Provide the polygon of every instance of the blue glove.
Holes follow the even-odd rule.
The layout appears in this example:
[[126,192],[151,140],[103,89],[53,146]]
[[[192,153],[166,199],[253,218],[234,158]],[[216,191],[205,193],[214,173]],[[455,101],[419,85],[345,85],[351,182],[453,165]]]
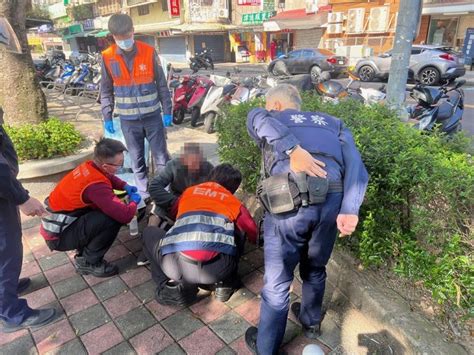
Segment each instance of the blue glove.
[[137,193],[137,187],[126,184],[124,188],[124,189],[130,197],[133,193]]
[[112,120],[107,120],[104,122],[104,126],[107,132],[113,134],[115,133],[113,122]]
[[165,127],[170,127],[172,124],[172,116],[171,114],[169,115],[163,115],[162,117],[163,123]]
[[134,202],[138,205],[139,204],[141,200],[141,196],[137,193],[132,193],[129,198],[129,200]]

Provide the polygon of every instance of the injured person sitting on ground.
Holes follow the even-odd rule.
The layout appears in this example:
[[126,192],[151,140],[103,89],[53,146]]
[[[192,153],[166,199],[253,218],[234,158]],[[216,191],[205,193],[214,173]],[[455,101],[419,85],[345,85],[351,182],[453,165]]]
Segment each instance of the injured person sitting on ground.
[[168,231],[152,226],[146,227],[143,233],[145,253],[151,262],[152,276],[157,285],[156,298],[159,303],[167,305],[187,305],[195,299],[199,287],[209,290],[215,290],[216,299],[225,303],[240,286],[240,282],[237,271],[240,257],[243,254],[245,239],[255,244],[257,237],[257,227],[249,212],[234,194],[241,182],[242,178],[240,171],[228,164],[217,165],[210,173],[207,182],[187,188],[179,199],[176,220],[172,228]]

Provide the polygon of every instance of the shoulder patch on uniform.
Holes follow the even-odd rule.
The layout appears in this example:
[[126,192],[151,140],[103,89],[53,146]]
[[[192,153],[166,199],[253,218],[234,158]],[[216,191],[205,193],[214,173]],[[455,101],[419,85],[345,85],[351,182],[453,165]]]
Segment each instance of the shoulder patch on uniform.
[[313,123],[318,125],[320,126],[324,126],[328,125],[328,123],[325,118],[325,117],[315,114],[310,116]]
[[294,121],[294,123],[298,123],[296,124],[302,123],[308,119],[303,115],[301,114],[293,114],[290,116],[290,120]]

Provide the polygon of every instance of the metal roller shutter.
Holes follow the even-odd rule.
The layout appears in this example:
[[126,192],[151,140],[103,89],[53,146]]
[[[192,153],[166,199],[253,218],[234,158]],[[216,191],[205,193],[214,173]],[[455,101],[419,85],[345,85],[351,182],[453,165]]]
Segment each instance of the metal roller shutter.
[[186,45],[184,37],[172,37],[166,38],[159,38],[159,50],[160,54],[170,62],[174,63],[178,62],[179,63],[184,63],[187,61],[186,56]]
[[214,62],[223,62],[225,58],[225,40],[223,35],[194,35],[194,44],[195,52],[199,52],[204,48],[208,49],[212,49],[213,53],[212,52],[212,57]]

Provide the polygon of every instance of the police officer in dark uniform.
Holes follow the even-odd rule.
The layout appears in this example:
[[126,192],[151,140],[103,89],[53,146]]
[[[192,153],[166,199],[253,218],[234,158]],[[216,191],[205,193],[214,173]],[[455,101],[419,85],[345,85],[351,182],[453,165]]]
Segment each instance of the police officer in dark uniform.
[[247,330],[245,340],[250,350],[259,354],[277,354],[284,335],[289,308],[289,291],[296,265],[300,263],[300,274],[303,282],[301,303],[293,303],[290,308],[301,323],[306,336],[314,339],[320,335],[320,327],[323,316],[321,311],[326,279],[326,265],[330,257],[338,230],[342,236],[351,234],[357,226],[359,208],[363,201],[368,181],[368,175],[350,132],[340,120],[325,113],[300,111],[301,98],[296,88],[288,84],[282,84],[269,90],[266,96],[266,109],[254,109],[249,114],[247,123],[249,134],[263,150],[265,171],[268,176],[259,189],[260,199],[267,210],[264,222],[264,240],[265,272],[259,323],[258,329],[253,326]]
[[3,111],[0,107],[0,319],[3,323],[0,327],[0,332],[9,333],[25,328],[37,328],[47,324],[54,320],[55,310],[51,309],[34,310],[28,307],[26,300],[18,298],[18,294],[24,291],[30,283],[29,279],[19,279],[21,271],[23,253],[21,223],[18,208],[27,216],[42,216],[46,211],[42,204],[36,199],[31,197],[16,178],[18,171],[18,163],[17,156],[12,143],[3,127]]
[[[18,159],[12,143],[3,127],[3,111],[0,106],[0,333],[9,333],[25,328],[30,328],[34,329],[52,322],[55,318],[55,309],[34,310],[28,307],[26,300],[17,298],[19,294],[26,290],[30,282],[29,278],[19,279],[21,270],[23,254],[21,224],[18,208],[27,216],[42,216],[46,211],[42,204],[36,199],[31,197],[16,178],[18,171]],[[21,48],[17,37],[6,18],[0,15],[0,50],[16,53],[21,53]]]

